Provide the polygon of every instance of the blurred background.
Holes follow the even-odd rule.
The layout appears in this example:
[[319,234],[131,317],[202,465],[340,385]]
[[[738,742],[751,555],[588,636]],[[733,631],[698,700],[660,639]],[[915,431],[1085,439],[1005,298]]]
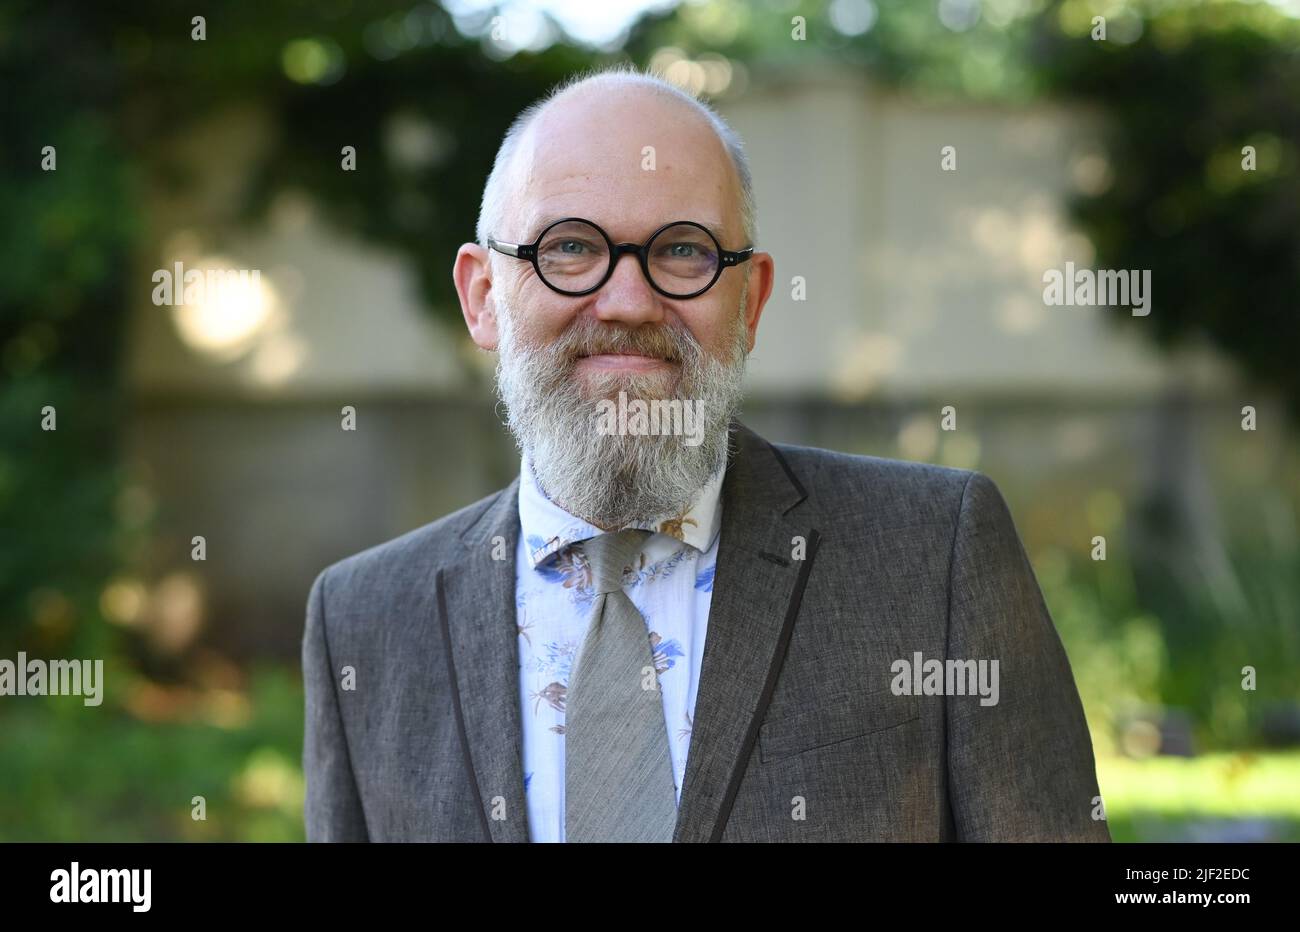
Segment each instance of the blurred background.
[[[770,439],[980,469],[1004,489],[1072,663],[1092,732],[1110,826],[1116,840],[1300,840],[1300,5],[1300,0],[926,0],[550,2],[335,0],[209,5],[205,19],[166,0],[113,3],[0,2],[0,658],[104,658],[105,702],[90,709],[78,698],[0,697],[0,840],[301,840],[302,690],[298,656],[308,585],[326,564],[428,522],[508,483],[519,461],[493,407],[490,358],[468,344],[449,274],[457,246],[472,238],[479,196],[504,129],[521,108],[577,69],[628,59],[706,96],[745,138],[756,177],[760,248],[775,254],[778,281],[750,365],[746,421]],[[1079,268],[1152,270],[1149,317],[1122,308],[1046,306],[1042,274],[1071,260]],[[184,268],[260,270],[242,289],[182,306],[155,305],[153,273]],[[957,171],[939,170],[944,146],[954,147]],[[945,405],[956,408],[957,430],[940,429]],[[57,411],[57,431],[41,430],[45,407]],[[341,430],[344,406],[353,406],[356,430]]]

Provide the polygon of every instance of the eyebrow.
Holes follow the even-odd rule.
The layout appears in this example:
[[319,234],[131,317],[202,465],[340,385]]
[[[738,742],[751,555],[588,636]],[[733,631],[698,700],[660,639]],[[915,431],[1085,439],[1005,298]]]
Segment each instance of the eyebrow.
[[[528,241],[536,238],[548,226],[558,221],[571,218],[576,215],[564,213],[558,213],[549,215],[535,222],[527,229]],[[720,238],[721,223],[714,217],[699,218],[694,216],[684,216],[666,220],[657,225],[654,229],[658,229],[668,223],[684,220],[690,220],[704,226],[712,233]]]

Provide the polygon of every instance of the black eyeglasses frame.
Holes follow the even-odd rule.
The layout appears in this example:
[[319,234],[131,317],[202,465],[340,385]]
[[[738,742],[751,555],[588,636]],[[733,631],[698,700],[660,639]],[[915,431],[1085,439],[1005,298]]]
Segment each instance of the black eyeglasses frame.
[[[697,297],[712,288],[726,268],[738,265],[752,258],[755,247],[751,246],[735,251],[724,250],[716,237],[707,227],[694,221],[678,220],[666,223],[651,234],[644,244],[626,243],[615,244],[601,226],[585,218],[567,217],[548,224],[532,243],[522,244],[507,243],[488,236],[488,247],[505,255],[530,261],[543,284],[559,294],[574,297],[581,297],[595,293],[608,282],[623,254],[636,255],[646,281],[659,294],[675,300],[683,300]],[[538,259],[538,247],[548,232],[559,224],[579,221],[589,225],[600,233],[609,248],[610,259],[607,270],[598,283],[592,287],[581,291],[570,291],[556,287],[542,273]],[[719,260],[712,279],[697,291],[683,295],[674,294],[663,289],[652,278],[648,265],[649,250],[655,239],[669,228],[684,224],[698,228],[708,236],[716,247]]]

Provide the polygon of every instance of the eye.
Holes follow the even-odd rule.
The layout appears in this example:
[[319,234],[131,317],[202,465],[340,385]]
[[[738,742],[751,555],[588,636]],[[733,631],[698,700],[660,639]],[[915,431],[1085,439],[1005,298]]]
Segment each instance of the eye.
[[682,241],[663,245],[657,251],[660,256],[667,259],[694,259],[700,257],[702,253],[702,249],[698,244]]
[[560,252],[571,255],[578,255],[585,248],[586,244],[576,240],[571,239],[559,241]]

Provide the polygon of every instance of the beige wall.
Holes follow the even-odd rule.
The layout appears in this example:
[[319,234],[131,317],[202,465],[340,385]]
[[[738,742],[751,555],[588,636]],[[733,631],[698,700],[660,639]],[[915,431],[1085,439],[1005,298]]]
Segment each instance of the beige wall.
[[[776,255],[778,287],[764,319],[752,364],[753,386],[765,392],[830,392],[848,401],[874,395],[957,397],[963,392],[1049,391],[1108,395],[1149,394],[1187,368],[1199,374],[1198,359],[1174,365],[1158,357],[1137,338],[1144,321],[1118,334],[1104,308],[1043,306],[1042,273],[1071,259],[1080,267],[1094,262],[1088,242],[1068,227],[1064,205],[1074,176],[1093,166],[1095,120],[1082,113],[1043,107],[1020,109],[931,104],[874,90],[853,79],[831,76],[806,78],[782,87],[756,85],[747,97],[727,107],[726,114],[747,141],[758,184],[761,246]],[[807,301],[791,300],[791,278],[799,274],[807,279]],[[956,147],[957,171],[940,170],[941,148]],[[1154,314],[1161,314],[1159,282],[1153,282]]]

